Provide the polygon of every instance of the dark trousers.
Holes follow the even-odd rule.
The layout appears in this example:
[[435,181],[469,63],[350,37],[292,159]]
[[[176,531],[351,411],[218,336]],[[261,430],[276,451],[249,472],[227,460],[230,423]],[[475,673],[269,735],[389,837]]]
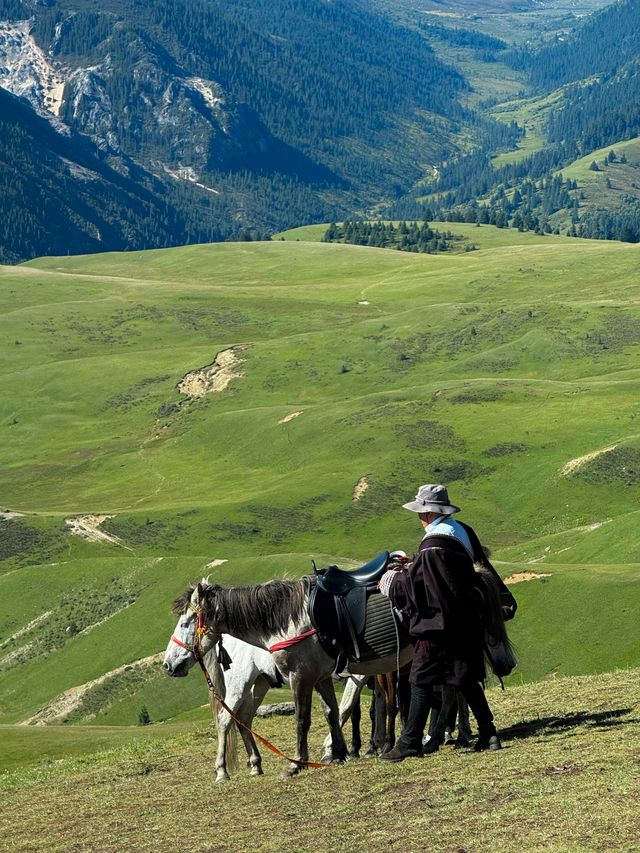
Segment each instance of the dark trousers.
[[[404,745],[417,749],[421,748],[425,725],[431,708],[439,710],[438,719],[432,737],[438,743],[442,743],[446,722],[450,717],[456,698],[456,688],[452,686],[442,686],[442,697],[438,696],[433,686],[420,686],[413,683],[411,691],[411,699],[407,719],[400,739]],[[496,733],[492,713],[482,687],[480,683],[474,681],[461,685],[458,689],[466,700],[478,724],[480,738],[487,738]]]
[[[441,696],[446,695],[445,691],[451,690],[455,691],[455,696],[451,704],[450,712],[444,718],[444,732],[453,732],[457,727],[458,735],[458,741],[467,742],[471,739],[471,731],[469,721],[469,706],[461,692],[456,688],[445,685],[433,688]],[[442,706],[436,708],[432,705],[429,720],[428,733],[430,738],[436,737],[438,732],[439,717]]]

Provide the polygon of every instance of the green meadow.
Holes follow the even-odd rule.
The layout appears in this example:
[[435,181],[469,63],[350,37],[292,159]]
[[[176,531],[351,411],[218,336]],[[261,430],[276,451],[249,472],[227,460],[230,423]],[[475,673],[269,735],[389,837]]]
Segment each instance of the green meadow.
[[[43,259],[0,269],[0,323],[3,354],[0,382],[0,671],[0,722],[8,725],[35,719],[86,727],[135,727],[144,707],[154,723],[197,712],[204,699],[201,679],[169,680],[157,664],[130,666],[163,650],[174,625],[170,604],[191,580],[207,575],[225,584],[303,575],[316,562],[356,566],[384,548],[415,549],[420,538],[415,518],[400,508],[422,482],[445,482],[505,576],[525,572],[543,575],[512,587],[521,607],[512,629],[521,663],[506,685],[640,665],[637,624],[640,571],[640,331],[639,248],[631,245],[543,236],[455,223],[445,227],[468,237],[477,250],[457,255],[423,255],[319,242],[324,225],[287,233],[273,242],[192,246],[173,250]],[[233,348],[236,375],[224,389],[194,398],[179,391],[179,382]],[[96,516],[97,542],[72,534],[68,519]]]

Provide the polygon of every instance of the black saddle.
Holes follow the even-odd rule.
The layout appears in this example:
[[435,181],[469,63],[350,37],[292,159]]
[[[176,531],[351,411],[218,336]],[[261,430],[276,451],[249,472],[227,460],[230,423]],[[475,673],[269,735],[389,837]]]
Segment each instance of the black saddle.
[[318,585],[325,590],[336,595],[343,595],[353,588],[361,586],[375,586],[384,572],[388,564],[390,555],[388,551],[383,551],[369,562],[356,570],[349,571],[343,570],[336,566],[330,566],[318,573]]
[[350,660],[369,660],[387,653],[387,645],[391,651],[396,646],[397,631],[389,601],[377,591],[377,583],[389,563],[389,551],[384,551],[365,565],[354,571],[341,570],[336,566],[330,566],[316,572],[316,583],[310,594],[309,610],[312,623],[326,643],[326,647],[336,656],[341,652]]

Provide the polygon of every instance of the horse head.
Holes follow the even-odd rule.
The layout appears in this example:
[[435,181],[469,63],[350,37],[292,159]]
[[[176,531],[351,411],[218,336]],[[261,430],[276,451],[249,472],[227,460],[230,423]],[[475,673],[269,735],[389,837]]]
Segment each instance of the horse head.
[[173,611],[179,614],[179,618],[166,650],[163,665],[168,675],[174,677],[185,677],[198,658],[203,657],[221,640],[221,635],[205,616],[205,610],[209,611],[215,595],[215,587],[208,584],[208,579],[204,578],[197,585],[188,587],[182,595],[174,602]]

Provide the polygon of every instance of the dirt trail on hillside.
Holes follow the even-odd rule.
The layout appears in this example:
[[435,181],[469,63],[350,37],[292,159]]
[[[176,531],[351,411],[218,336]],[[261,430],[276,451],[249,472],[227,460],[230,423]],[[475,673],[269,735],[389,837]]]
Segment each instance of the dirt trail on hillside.
[[6,520],[10,520],[16,518],[24,517],[26,515],[23,513],[15,512],[8,509],[0,512],[0,519]]
[[518,572],[504,579],[505,585],[510,585],[531,580],[551,577],[552,575],[548,573]]
[[46,611],[34,619],[22,628],[6,639],[0,644],[0,649],[4,648],[22,636],[28,633],[49,617],[52,611]]
[[99,529],[100,525],[106,520],[115,517],[112,515],[87,515],[66,519],[65,522],[71,534],[79,536],[90,542],[106,542],[128,548],[119,537],[104,532]]
[[581,468],[586,464],[599,456],[612,451],[617,448],[617,444],[612,445],[571,460],[564,465],[560,472],[562,476],[568,476]]
[[61,721],[81,706],[84,695],[92,688],[117,675],[134,668],[147,668],[160,663],[163,659],[163,653],[161,652],[145,658],[119,667],[93,680],[79,686],[71,688],[58,696],[42,709],[32,716],[20,722],[19,725],[46,725]]
[[247,348],[243,346],[234,346],[217,354],[212,364],[186,374],[178,385],[178,390],[183,394],[190,397],[200,397],[225,390],[231,381],[236,378],[244,377],[244,372],[238,369],[244,360],[240,358],[238,354]]
[[352,498],[352,502],[356,502],[361,499],[361,498],[367,490],[369,486],[369,482],[368,475],[361,477],[354,488]]

